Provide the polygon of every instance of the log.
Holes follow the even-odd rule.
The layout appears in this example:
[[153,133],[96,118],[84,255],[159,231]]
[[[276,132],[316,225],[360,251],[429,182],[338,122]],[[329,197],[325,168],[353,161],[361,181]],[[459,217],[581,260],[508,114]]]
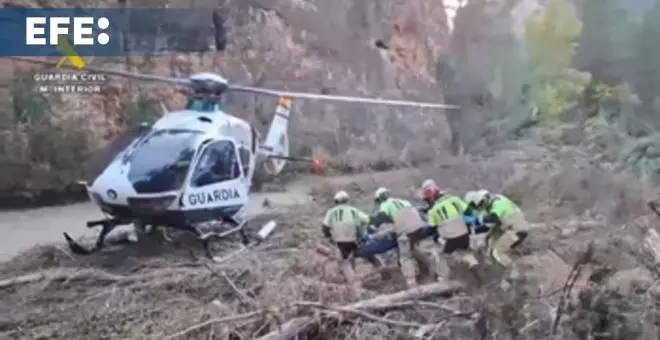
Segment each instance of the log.
[[40,281],[46,278],[48,276],[43,273],[32,273],[28,274],[22,275],[8,279],[0,280],[0,288],[6,288],[15,285],[22,285],[27,283],[31,283]]
[[172,275],[176,274],[187,275],[193,275],[198,272],[196,268],[180,267],[162,268],[146,274],[137,274],[124,276],[110,273],[99,269],[91,268],[75,269],[77,268],[61,268],[47,269],[40,271],[31,273],[23,274],[13,277],[0,280],[0,289],[10,288],[14,286],[35,283],[46,280],[55,281],[86,280],[121,283],[142,281],[146,281],[166,275]]
[[[381,295],[371,299],[359,301],[355,303],[339,307],[336,309],[358,309],[376,311],[390,308],[400,306],[402,302],[421,299],[436,295],[454,293],[463,288],[462,284],[455,282],[436,282],[391,294]],[[282,324],[280,328],[269,333],[257,339],[260,340],[288,340],[293,338],[300,334],[308,331],[315,327],[317,319],[307,316],[303,316],[294,318]]]
[[391,294],[377,296],[371,299],[359,301],[344,308],[376,310],[389,308],[393,304],[398,304],[405,301],[412,301],[436,295],[455,293],[464,287],[458,282],[446,282],[437,282],[420,286],[406,290]]
[[335,254],[336,251],[334,251],[328,247],[324,245],[320,244],[317,244],[315,251],[319,254],[332,260],[339,260]]
[[60,280],[67,280],[73,278],[91,278],[106,281],[121,281],[127,277],[112,274],[94,269],[63,269],[53,269],[32,273],[24,274],[11,278],[0,280],[0,289],[4,288],[8,288],[15,285],[22,285],[47,280],[51,280],[55,281]]

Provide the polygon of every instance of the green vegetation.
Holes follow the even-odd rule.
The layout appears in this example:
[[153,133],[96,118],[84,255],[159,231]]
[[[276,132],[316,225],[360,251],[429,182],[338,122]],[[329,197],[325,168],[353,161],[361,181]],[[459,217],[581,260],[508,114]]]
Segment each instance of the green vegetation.
[[564,0],[551,0],[545,9],[539,17],[527,20],[525,24],[525,39],[526,51],[528,55],[531,74],[531,86],[530,97],[537,107],[538,118],[542,123],[553,124],[562,119],[565,112],[576,105],[578,99],[590,80],[590,74],[571,68],[582,24]]
[[[583,147],[594,160],[612,162],[653,180],[660,181],[660,97],[660,21],[660,1],[586,0],[579,2],[582,7],[576,7],[573,0],[550,0],[537,15],[524,20],[522,29],[516,25],[520,15],[503,6],[498,10],[476,2],[459,11],[454,36],[457,47],[469,40],[469,47],[452,51],[451,60],[442,63],[452,65],[453,79],[439,78],[446,85],[449,99],[466,107],[479,107],[478,112],[491,118],[485,135],[501,140],[516,138],[541,138],[540,142]],[[482,78],[474,77],[474,70],[479,70]],[[476,130],[474,125],[465,130]],[[467,135],[472,131],[460,131]],[[514,36],[518,39],[503,38]]]
[[[82,117],[58,116],[53,114],[50,103],[56,100],[52,98],[47,98],[35,91],[35,85],[32,77],[26,76],[15,80],[8,93],[12,102],[11,106],[0,112],[0,197],[6,202],[20,196],[18,205],[33,203],[39,204],[42,195],[58,196],[79,195],[80,191],[76,187],[75,182],[86,177],[89,160],[100,150],[95,150],[93,140],[99,137],[94,135]],[[122,100],[121,107],[120,126],[124,129],[129,129],[143,122],[152,123],[160,114],[158,103],[141,95],[135,95],[134,98]],[[53,198],[47,200],[61,201],[67,198]],[[16,203],[7,202],[10,206]]]
[[82,124],[74,118],[61,119],[56,122],[53,117],[49,103],[45,98],[34,90],[34,81],[29,77],[24,77],[16,80],[10,90],[13,105],[10,110],[3,111],[2,150],[0,157],[2,165],[2,174],[0,182],[0,192],[28,190],[26,191],[51,189],[58,190],[68,187],[78,179],[81,172],[80,165],[84,163],[90,154],[86,148],[88,137],[81,128]]
[[650,334],[644,334],[645,326],[652,325],[657,316],[652,307],[652,303],[647,302],[645,296],[632,294],[622,294],[614,290],[608,289],[597,290],[593,289],[586,289],[580,292],[578,301],[570,306],[572,328],[579,339],[610,340],[648,339]]

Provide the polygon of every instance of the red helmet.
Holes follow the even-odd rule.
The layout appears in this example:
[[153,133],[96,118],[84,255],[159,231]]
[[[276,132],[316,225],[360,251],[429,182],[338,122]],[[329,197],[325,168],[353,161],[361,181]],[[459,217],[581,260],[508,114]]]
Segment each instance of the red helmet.
[[423,197],[425,201],[432,202],[438,199],[440,195],[440,191],[438,187],[434,185],[430,186],[427,186],[423,191]]

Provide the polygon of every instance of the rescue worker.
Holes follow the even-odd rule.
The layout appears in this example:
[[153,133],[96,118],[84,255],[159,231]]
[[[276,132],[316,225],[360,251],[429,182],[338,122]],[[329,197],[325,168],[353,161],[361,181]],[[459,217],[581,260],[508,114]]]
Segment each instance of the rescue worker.
[[[488,230],[488,229],[483,230],[479,224],[479,215],[474,205],[468,205],[468,198],[477,191],[471,191],[466,194],[465,199],[460,199],[462,198],[453,195],[447,196],[463,216],[464,220],[470,231],[474,229],[477,234]],[[428,188],[439,188],[432,179],[427,179],[422,184],[422,192]],[[424,199],[428,206],[423,210],[426,214],[436,201],[430,201],[425,198]],[[445,197],[448,192],[438,189],[440,198]]]
[[[431,208],[433,204],[433,202],[431,202],[427,201],[423,194],[423,190],[428,187],[435,186],[437,187],[436,182],[431,179],[426,179],[422,184],[422,193],[421,195],[423,199],[426,204],[424,207],[419,209],[419,211],[423,213],[426,217],[428,212]],[[446,193],[442,192],[440,193],[443,195]]]
[[465,196],[464,200],[467,204],[466,212],[465,210],[464,214],[464,218],[469,227],[473,230],[474,234],[480,234],[488,232],[490,229],[488,226],[481,223],[485,212],[477,207],[474,201],[474,197],[478,194],[478,191],[468,191]]
[[417,285],[416,278],[416,268],[423,276],[431,274],[431,261],[421,250],[419,246],[421,241],[425,238],[424,229],[425,225],[418,211],[409,201],[392,197],[386,188],[382,187],[377,189],[374,196],[375,202],[378,207],[378,211],[375,215],[371,217],[370,224],[374,229],[385,223],[390,223],[394,224],[394,231],[397,238],[399,257],[399,262],[402,273],[406,281],[407,286],[411,288]]
[[[525,219],[524,224],[516,228],[515,234],[516,232],[517,239],[511,247],[512,249],[518,246],[527,238],[528,234],[528,224]],[[511,200],[506,196],[499,194],[493,196],[506,202],[512,206],[515,207],[518,212],[522,215],[524,221],[524,215],[519,207]],[[490,193],[484,189],[477,193],[480,195],[490,195]],[[488,215],[484,211],[484,216]]]
[[423,198],[431,210],[438,198],[448,199],[451,203],[459,212],[461,215],[467,208],[467,203],[460,198],[456,196],[452,195],[448,195],[447,191],[440,190],[434,181],[430,179],[428,179],[423,182],[422,187],[422,191],[429,189],[437,191],[438,197],[428,198],[425,194]]
[[491,226],[486,239],[487,248],[487,252],[492,259],[498,264],[507,270],[511,279],[516,279],[519,275],[518,271],[513,260],[509,254],[511,249],[522,243],[527,236],[529,227],[522,211],[514,202],[502,195],[493,195],[486,190],[480,190],[471,198],[471,202],[479,209],[483,209],[486,213],[482,219],[482,224]]
[[[349,196],[344,190],[337,192],[334,196],[334,206],[328,210],[322,224],[322,231],[324,236],[336,244],[339,250],[341,258],[340,269],[354,292],[358,294],[361,286],[360,282],[355,273],[355,260],[359,246],[358,242],[364,236],[364,230],[369,222],[369,216],[365,213],[354,207],[348,204]],[[376,268],[382,268],[382,263],[374,256],[366,256],[365,258]]]
[[[470,249],[470,231],[463,218],[463,213],[468,205],[462,199],[453,195],[444,194],[435,184],[423,183],[427,184],[423,191],[425,201],[434,203],[428,213],[428,222],[429,226],[435,228],[438,235],[444,239],[445,243],[443,249],[443,254],[455,256],[460,261],[468,265],[469,269],[475,269],[478,264],[478,261]],[[446,261],[442,261],[445,267],[443,276],[448,279],[450,271]]]

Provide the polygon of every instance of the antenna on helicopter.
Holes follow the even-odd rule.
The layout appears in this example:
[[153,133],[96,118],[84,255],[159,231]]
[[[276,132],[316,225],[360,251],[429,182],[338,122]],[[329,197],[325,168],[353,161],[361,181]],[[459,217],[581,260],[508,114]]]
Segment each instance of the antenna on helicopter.
[[[189,78],[179,78],[144,74],[124,71],[103,69],[87,66],[83,71],[90,71],[149,81],[163,82],[187,88],[191,95],[212,99],[218,98],[226,92],[241,92],[291,98],[322,100],[385,105],[394,106],[405,106],[421,108],[459,109],[459,106],[437,103],[362,97],[318,94],[305,92],[284,91],[259,87],[232,84],[226,79],[216,74],[207,72],[194,74]],[[6,57],[13,60],[54,66],[58,64],[55,62],[27,57]],[[73,69],[70,65],[62,65],[62,67]]]

